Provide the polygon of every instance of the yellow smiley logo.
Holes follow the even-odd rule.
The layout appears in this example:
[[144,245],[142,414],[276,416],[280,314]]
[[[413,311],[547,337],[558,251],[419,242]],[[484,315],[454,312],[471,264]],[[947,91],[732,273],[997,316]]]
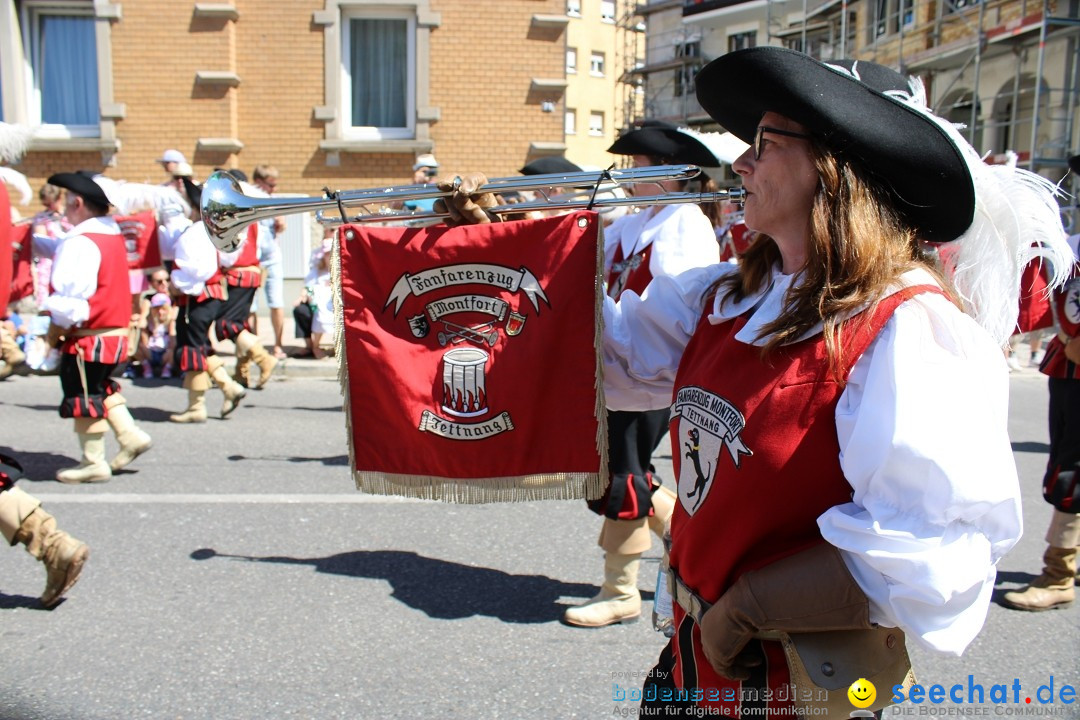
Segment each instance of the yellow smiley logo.
[[872,683],[864,678],[861,678],[852,683],[848,690],[848,698],[852,705],[858,708],[867,708],[873,703],[876,697],[876,688]]

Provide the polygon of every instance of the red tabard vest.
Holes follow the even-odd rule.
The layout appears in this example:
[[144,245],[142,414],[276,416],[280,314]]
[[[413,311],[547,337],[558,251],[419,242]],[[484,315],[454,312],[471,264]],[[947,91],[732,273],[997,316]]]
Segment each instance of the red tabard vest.
[[0,318],[6,318],[8,314],[7,310],[9,302],[12,283],[13,269],[12,229],[10,207],[10,200],[6,186],[0,181]]
[[608,295],[617,300],[624,290],[632,290],[640,295],[653,278],[649,267],[653,243],[650,243],[644,250],[632,256],[628,260],[624,260],[621,243],[616,249],[611,269],[608,275]]
[[225,289],[223,284],[224,274],[219,264],[212,277],[205,282],[204,290],[197,296],[190,296],[182,294],[178,297],[173,298],[176,306],[185,306],[191,303],[195,303],[200,302],[208,298],[213,298],[221,300],[225,299],[226,295]]
[[123,237],[119,234],[84,234],[97,246],[101,254],[101,263],[98,271],[97,288],[89,300],[89,318],[81,327],[90,329],[127,327],[131,316],[131,298],[126,251]]
[[261,274],[258,256],[258,224],[254,223],[248,226],[245,240],[241,246],[241,250],[233,266],[224,270],[225,277],[228,285],[236,287],[259,287],[261,283]]
[[1051,301],[1058,325],[1059,335],[1055,336],[1048,345],[1044,358],[1040,365],[1040,371],[1050,377],[1059,378],[1080,379],[1080,367],[1066,358],[1061,333],[1070,338],[1080,336],[1080,263],[1074,263],[1070,279],[1062,286],[1055,289],[1052,294]]
[[[682,358],[676,378],[671,433],[679,499],[672,520],[671,566],[684,583],[710,604],[716,601],[742,574],[823,542],[815,520],[827,509],[850,501],[852,491],[841,470],[835,422],[836,407],[843,390],[829,366],[822,334],[776,350],[762,363],[760,348],[737,341],[734,337],[746,322],[745,315],[713,326],[704,315]],[[719,677],[703,655],[698,626],[675,605],[675,682],[679,687],[703,690],[702,704],[732,715],[739,704],[740,683]],[[865,312],[846,322],[841,333],[842,375],[844,379],[902,301],[922,292],[942,292],[932,285],[905,288],[882,301],[872,313]],[[741,684],[744,695],[772,689],[772,708],[791,705],[789,676],[779,643],[763,642],[768,662],[761,678]]]

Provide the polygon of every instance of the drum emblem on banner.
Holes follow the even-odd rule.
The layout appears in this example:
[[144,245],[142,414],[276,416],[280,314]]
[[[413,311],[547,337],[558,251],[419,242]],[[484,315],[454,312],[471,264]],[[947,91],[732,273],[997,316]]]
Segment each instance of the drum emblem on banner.
[[697,386],[679,387],[672,409],[672,416],[677,419],[677,449],[681,457],[678,481],[678,497],[685,511],[690,515],[694,515],[711,488],[724,446],[737,470],[743,455],[752,456],[752,451],[743,444],[740,435],[745,425],[745,417],[724,398]]
[[[507,339],[522,334],[527,317],[522,306],[513,310],[510,301],[496,295],[505,293],[523,294],[539,315],[539,302],[550,303],[537,278],[526,268],[515,269],[493,264],[471,263],[434,267],[415,273],[406,273],[399,278],[384,303],[384,310],[394,304],[394,317],[413,296],[422,297],[423,312],[406,317],[411,335],[420,341],[427,338],[432,327],[439,328],[434,337],[440,347],[448,348],[441,356],[442,397],[438,407],[423,410],[418,422],[418,430],[454,440],[481,440],[515,429],[509,412],[493,410],[487,388],[487,375],[493,368],[496,347],[502,339],[501,327]],[[456,287],[464,284],[482,288],[463,293]]]

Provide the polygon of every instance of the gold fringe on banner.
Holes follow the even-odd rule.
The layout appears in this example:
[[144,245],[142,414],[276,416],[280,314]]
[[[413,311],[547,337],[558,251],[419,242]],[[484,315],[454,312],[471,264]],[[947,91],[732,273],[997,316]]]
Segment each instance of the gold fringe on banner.
[[392,495],[462,504],[473,504],[581,499],[585,494],[586,488],[598,481],[597,473],[563,473],[491,478],[446,478],[361,471],[353,471],[358,489],[371,494]]
[[608,437],[606,399],[604,390],[602,345],[604,328],[603,315],[603,306],[606,293],[604,271],[604,226],[598,214],[592,214],[591,221],[598,223],[596,270],[594,285],[594,346],[596,362],[595,379],[595,416],[597,420],[597,430],[596,445],[600,463],[599,471],[594,481],[585,483],[585,500],[595,500],[601,498],[606,490],[609,479],[608,470]]

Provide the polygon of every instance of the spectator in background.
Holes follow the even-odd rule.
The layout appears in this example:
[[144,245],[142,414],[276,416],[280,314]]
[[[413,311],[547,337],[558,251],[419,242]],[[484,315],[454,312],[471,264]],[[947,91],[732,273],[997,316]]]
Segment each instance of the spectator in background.
[[[426,153],[418,156],[413,167],[414,172],[413,179],[413,184],[433,184],[437,182],[439,164],[432,153]],[[431,212],[436,198],[430,199],[408,200],[403,203],[403,208],[412,213]]]
[[305,286],[294,306],[293,312],[296,329],[296,337],[305,339],[307,351],[297,357],[323,359],[328,355],[320,348],[322,337],[325,333],[334,331],[334,316],[330,265],[331,261],[333,229],[324,230],[324,238],[321,246],[313,250],[310,261],[310,270],[305,279]]
[[32,234],[34,298],[40,306],[49,294],[50,280],[53,257],[60,240],[73,226],[63,217],[63,190],[45,182],[39,190],[38,197],[44,208],[32,218]]
[[169,180],[161,184],[170,184],[175,176],[178,165],[187,163],[185,156],[179,150],[173,149],[167,149],[156,162],[161,164],[166,174],[170,176]]
[[163,378],[172,378],[171,359],[176,347],[176,334],[171,298],[164,292],[157,292],[149,301],[150,308],[146,324],[142,328],[136,358],[141,364],[143,378],[151,378],[158,374]]
[[[283,217],[274,217],[259,221],[268,231],[259,235],[259,260],[264,270],[264,288],[274,335],[273,356],[283,360],[286,356],[282,347],[284,326],[283,273],[282,251],[280,245],[280,235],[287,227]],[[279,174],[275,167],[261,163],[254,168],[252,176],[253,184],[269,195],[273,195],[278,184]],[[253,314],[257,308],[257,298],[252,307]]]

